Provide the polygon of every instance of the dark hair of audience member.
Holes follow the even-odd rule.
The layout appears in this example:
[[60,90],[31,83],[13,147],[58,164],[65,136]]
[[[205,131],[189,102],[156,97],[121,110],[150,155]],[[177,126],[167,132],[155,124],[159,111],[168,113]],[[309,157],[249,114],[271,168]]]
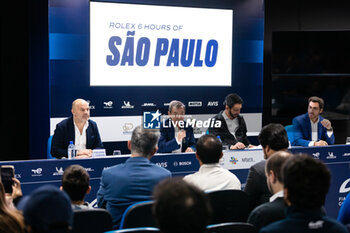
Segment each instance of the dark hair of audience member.
[[287,133],[285,129],[281,124],[271,123],[262,128],[258,136],[259,142],[264,149],[267,145],[272,149],[276,151],[286,149],[288,148],[289,144]]
[[234,93],[227,95],[225,98],[224,105],[228,105],[230,107],[228,108],[232,108],[235,104],[243,104],[243,100],[240,96],[235,93]]
[[81,166],[79,165],[72,165],[68,167],[67,167],[64,172],[62,178],[62,184],[63,190],[67,193],[71,200],[72,201],[79,201],[84,200],[84,198],[89,187],[90,179],[88,172]]
[[14,209],[12,211],[8,205],[6,201],[5,195],[5,191],[2,183],[0,181],[0,232],[13,233],[25,233],[24,229],[25,227],[24,223],[24,219],[20,212]]
[[284,188],[288,190],[288,200],[294,205],[301,208],[319,208],[324,205],[326,196],[330,186],[330,182],[331,176],[329,171],[327,167],[319,160],[315,159],[310,156],[306,154],[299,154],[292,157],[285,162],[282,169],[283,176]]
[[217,163],[218,163],[222,153],[222,144],[218,138],[213,135],[209,134],[208,135],[204,135],[198,139],[196,146],[196,152],[199,158],[204,164]]
[[209,201],[205,193],[196,187],[186,182],[179,178],[174,178],[170,179],[167,179],[163,181],[158,185],[156,187],[153,194],[155,201],[153,208],[153,215],[154,215],[158,226],[162,233],[177,233],[181,232],[192,233],[201,233],[205,232],[207,224],[209,223],[211,214],[211,209]]

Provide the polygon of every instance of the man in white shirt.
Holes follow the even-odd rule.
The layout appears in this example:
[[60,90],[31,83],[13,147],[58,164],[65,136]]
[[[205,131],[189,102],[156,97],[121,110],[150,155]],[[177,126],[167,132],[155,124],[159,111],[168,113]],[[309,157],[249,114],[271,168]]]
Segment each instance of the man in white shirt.
[[274,195],[270,197],[269,202],[260,205],[253,210],[248,218],[248,222],[254,225],[258,230],[263,227],[271,223],[279,220],[284,218],[285,216],[284,212],[285,208],[283,196],[283,187],[282,170],[282,166],[286,160],[292,156],[294,156],[288,152],[284,151],[279,151],[270,156],[266,163],[265,172],[267,180],[267,185],[271,193]]
[[241,190],[241,184],[238,178],[232,173],[228,170],[220,166],[219,161],[223,155],[222,150],[222,143],[214,135],[205,135],[200,138],[199,139],[196,145],[196,157],[200,164],[200,168],[198,172],[185,176],[184,179],[187,182],[191,183],[204,191],[210,191],[230,189],[236,189]]
[[324,99],[314,96],[309,98],[308,103],[308,113],[298,116],[293,119],[293,128],[294,140],[292,143],[293,146],[323,146],[330,145],[334,144],[335,140],[332,127],[330,121],[319,115],[323,112],[324,106]]
[[72,104],[72,116],[64,120],[57,124],[52,140],[51,151],[52,156],[59,158],[67,157],[67,149],[70,141],[73,141],[78,151],[77,152],[76,158],[92,157],[92,149],[103,148],[96,122],[89,119],[90,115],[90,110],[89,103],[82,99],[76,99]]

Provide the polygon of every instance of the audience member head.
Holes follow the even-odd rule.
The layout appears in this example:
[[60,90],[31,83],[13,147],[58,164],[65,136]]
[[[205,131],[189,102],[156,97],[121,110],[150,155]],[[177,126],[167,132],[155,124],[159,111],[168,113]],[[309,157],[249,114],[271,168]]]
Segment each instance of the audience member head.
[[237,117],[240,113],[243,103],[243,101],[241,97],[235,93],[234,93],[227,95],[224,102],[226,115],[231,119],[233,119]]
[[78,123],[84,123],[89,119],[90,115],[90,110],[89,103],[83,99],[77,99],[72,103],[72,107],[71,111],[75,122]]
[[72,165],[68,167],[67,167],[64,172],[62,178],[62,184],[61,189],[67,193],[70,198],[72,203],[75,204],[83,204],[85,196],[85,195],[89,193],[91,189],[90,182],[90,178],[88,173],[82,166],[78,165]]
[[132,155],[135,156],[141,156],[149,158],[153,156],[157,150],[158,149],[157,145],[159,138],[160,134],[158,130],[150,129],[145,129],[141,126],[137,126],[133,131],[132,134],[131,139],[128,143],[128,147],[130,150]]
[[258,137],[260,143],[263,149],[265,159],[266,159],[271,155],[277,151],[282,150],[287,150],[289,143],[287,133],[285,129],[281,124],[271,123],[269,124],[264,126],[261,130]]
[[211,209],[209,201],[205,193],[194,186],[186,182],[179,178],[166,179],[156,186],[153,194],[155,201],[153,208],[153,213],[159,228],[162,233],[177,233],[181,232],[192,233],[200,233],[205,232],[207,224],[209,223],[211,213]]
[[265,173],[267,178],[267,184],[270,191],[273,194],[283,190],[283,189],[282,166],[286,160],[293,156],[291,153],[284,151],[278,151],[271,155],[268,159],[266,163],[265,169]]
[[196,155],[200,162],[204,164],[217,163],[218,163],[223,154],[222,151],[222,144],[218,138],[213,135],[209,134],[208,135],[204,135],[199,138],[196,145]]
[[56,187],[51,185],[45,185],[33,191],[29,196],[23,197],[18,206],[23,212],[24,219],[29,233],[63,233],[70,232],[71,227],[73,223],[73,213],[69,197],[63,192]]
[[315,96],[308,98],[308,115],[310,119],[314,121],[314,122],[318,120],[319,115],[323,112],[324,104],[324,100],[321,98]]
[[2,183],[0,181],[0,232],[13,233],[24,233],[24,222],[23,217],[17,210],[13,209],[10,208],[6,199],[5,194],[5,190]]
[[184,120],[185,110],[185,106],[182,102],[177,100],[174,100],[169,103],[169,107],[168,114],[172,120],[172,121],[176,122],[180,120]]
[[319,160],[315,159],[310,156],[306,154],[301,154],[293,156],[287,160],[284,164],[282,169],[284,186],[284,197],[288,206],[292,205],[303,208],[318,208],[324,205],[326,196],[330,186],[330,180],[331,176],[329,171],[325,165]]

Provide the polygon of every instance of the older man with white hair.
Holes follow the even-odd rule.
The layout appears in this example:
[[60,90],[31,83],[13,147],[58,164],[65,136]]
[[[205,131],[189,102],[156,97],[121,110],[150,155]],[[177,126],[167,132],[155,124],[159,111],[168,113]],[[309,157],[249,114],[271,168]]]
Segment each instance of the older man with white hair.
[[72,116],[64,120],[57,124],[52,140],[51,153],[53,156],[58,158],[67,157],[67,148],[72,140],[77,150],[76,158],[92,157],[92,149],[98,149],[103,148],[103,146],[97,126],[96,122],[89,119],[90,115],[90,110],[89,103],[83,99],[76,99],[72,104]]

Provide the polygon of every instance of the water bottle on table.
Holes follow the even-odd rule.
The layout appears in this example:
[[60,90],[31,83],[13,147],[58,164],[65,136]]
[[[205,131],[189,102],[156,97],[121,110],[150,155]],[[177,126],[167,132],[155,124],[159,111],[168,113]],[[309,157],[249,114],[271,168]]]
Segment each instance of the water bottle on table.
[[222,143],[222,149],[225,150],[229,150],[229,146],[227,144],[223,144],[220,136],[217,136],[218,140]]
[[74,144],[73,141],[70,141],[70,143],[68,147],[68,159],[74,159],[72,158],[76,157],[76,149]]

